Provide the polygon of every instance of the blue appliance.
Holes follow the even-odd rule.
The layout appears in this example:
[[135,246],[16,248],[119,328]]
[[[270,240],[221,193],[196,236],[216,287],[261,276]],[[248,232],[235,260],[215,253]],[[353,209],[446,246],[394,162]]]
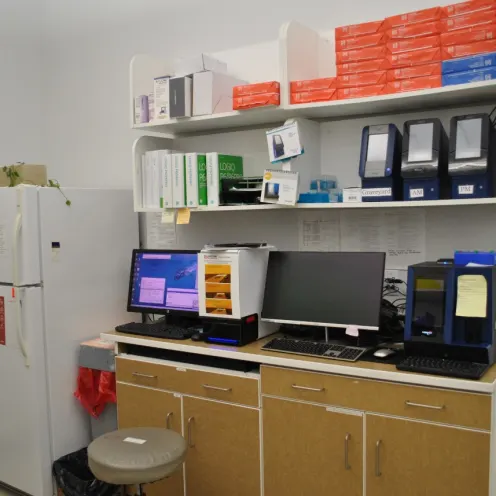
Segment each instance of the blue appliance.
[[435,200],[449,197],[448,156],[448,138],[440,120],[436,118],[406,121],[404,125],[401,173],[404,181],[403,190],[404,200]]
[[[432,262],[426,262],[410,266],[408,270],[407,301],[405,320],[405,351],[407,355],[419,355],[490,364],[494,362],[495,325],[496,319],[496,266],[469,266]],[[468,304],[467,300],[476,291],[478,309]]]
[[476,114],[452,117],[450,125],[449,161],[448,171],[451,178],[451,193],[453,198],[460,199],[493,197],[495,192],[495,157],[494,148],[495,144],[494,133],[494,128],[488,114]]
[[359,174],[362,179],[362,201],[393,201],[402,199],[401,168],[402,135],[394,124],[365,126],[362,135]]

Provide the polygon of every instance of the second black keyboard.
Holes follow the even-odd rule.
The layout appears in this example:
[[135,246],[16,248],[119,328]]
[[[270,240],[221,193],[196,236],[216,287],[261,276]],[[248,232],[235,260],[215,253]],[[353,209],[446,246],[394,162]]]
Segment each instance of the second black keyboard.
[[115,328],[116,331],[129,334],[134,334],[144,336],[160,338],[183,340],[191,338],[195,331],[177,326],[168,324],[162,321],[151,323],[131,323],[120,325]]
[[452,360],[437,358],[431,358],[423,356],[409,356],[396,366],[398,370],[437,375],[475,380],[480,379],[490,365],[485,364],[465,361]]

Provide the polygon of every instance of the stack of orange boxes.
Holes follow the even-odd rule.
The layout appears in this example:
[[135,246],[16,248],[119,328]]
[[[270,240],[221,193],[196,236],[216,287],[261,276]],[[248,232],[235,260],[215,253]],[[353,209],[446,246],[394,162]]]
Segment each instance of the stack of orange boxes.
[[323,101],[335,100],[337,95],[336,84],[336,77],[330,77],[328,78],[323,78],[308,80],[292,81],[290,84],[290,104],[299,104]]
[[441,54],[442,8],[435,7],[390,17],[385,19],[386,35],[388,39],[387,46],[387,56],[390,67],[387,74],[387,93],[394,93],[440,87],[442,82],[441,71]]
[[270,81],[268,82],[264,82],[246,85],[236,86],[233,89],[233,110],[245,110],[259,107],[274,106],[280,106],[280,83],[276,81]]
[[384,94],[386,87],[386,70],[388,66],[386,47],[386,40],[383,20],[339,27],[335,31],[335,38],[337,73],[337,98],[342,99],[374,96]]
[[[493,79],[495,75],[494,68],[494,57],[480,58],[474,56],[496,52],[496,0],[473,0],[447,6],[443,8],[444,17],[442,21],[443,32],[441,36],[443,65],[443,84],[458,84],[480,80]],[[469,71],[478,71],[477,74]],[[465,59],[458,61],[452,59]]]

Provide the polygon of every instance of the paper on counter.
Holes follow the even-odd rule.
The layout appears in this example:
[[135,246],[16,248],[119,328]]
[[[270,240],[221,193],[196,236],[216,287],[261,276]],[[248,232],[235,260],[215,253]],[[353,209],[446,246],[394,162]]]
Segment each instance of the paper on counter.
[[328,211],[324,212],[300,211],[298,217],[298,242],[300,251],[340,251],[340,239],[339,216],[339,212]]
[[151,213],[147,214],[146,227],[147,227],[146,248],[151,249],[161,249],[176,248],[176,229],[174,223],[170,224],[171,223],[162,224],[162,212],[157,213]]
[[477,274],[472,275],[462,275],[457,277],[457,295],[456,316],[465,317],[474,317],[485,318],[487,314],[487,280],[483,275]]

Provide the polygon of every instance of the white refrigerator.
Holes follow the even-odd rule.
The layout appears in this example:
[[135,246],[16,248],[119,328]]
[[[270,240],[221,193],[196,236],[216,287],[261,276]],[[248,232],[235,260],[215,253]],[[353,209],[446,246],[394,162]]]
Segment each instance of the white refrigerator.
[[72,203],[69,207],[58,189],[29,186],[20,186],[15,188],[0,188],[0,482],[34,496],[51,496],[53,492],[51,468],[53,460],[89,444],[89,417],[73,396],[76,384],[79,343],[130,320],[126,307],[132,249],[139,247],[138,219],[133,210],[132,192],[124,190],[82,189],[63,189]]

